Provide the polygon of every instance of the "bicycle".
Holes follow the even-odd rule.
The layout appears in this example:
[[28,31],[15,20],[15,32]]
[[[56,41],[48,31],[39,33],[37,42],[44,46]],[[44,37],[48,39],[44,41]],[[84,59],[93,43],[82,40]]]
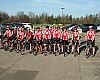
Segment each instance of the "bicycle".
[[[60,44],[58,44],[59,40],[60,39],[54,39],[54,41],[55,45],[54,43],[55,48],[54,53],[56,57],[58,54],[60,54],[60,49],[59,51]],[[58,45],[59,45],[59,46],[58,47]]]
[[[40,50],[41,51],[40,49],[42,48],[39,48],[44,46],[41,44],[43,42],[39,40],[35,40],[35,45],[36,43],[35,47],[38,49],[32,53],[34,54],[32,55],[37,56],[38,51]],[[40,47],[40,45],[41,45],[41,46]],[[34,49],[33,48],[33,50],[34,50]],[[41,53],[42,55],[42,52]]]
[[25,51],[24,46],[23,42],[25,41],[19,41],[21,40],[17,39],[17,44],[15,48],[15,50],[16,52],[22,54],[20,55],[24,55],[24,49]]
[[43,46],[44,52],[44,56],[47,56],[51,51],[51,47],[49,38],[48,40],[44,39],[43,42],[44,43]]
[[89,57],[93,52],[92,43],[93,42],[89,40],[88,42],[87,40],[88,45],[86,47],[86,58],[90,58]]
[[6,37],[3,41],[2,45],[4,50],[7,51],[8,51],[9,47],[8,40]]
[[[70,45],[66,45],[64,42],[64,56],[65,58],[67,54],[68,56],[69,52],[68,47]],[[69,42],[68,41],[68,43],[69,43]]]
[[75,57],[78,55],[78,49],[77,51],[78,47],[78,44],[77,46],[78,41],[76,40],[74,40],[74,44],[75,43],[73,52]]

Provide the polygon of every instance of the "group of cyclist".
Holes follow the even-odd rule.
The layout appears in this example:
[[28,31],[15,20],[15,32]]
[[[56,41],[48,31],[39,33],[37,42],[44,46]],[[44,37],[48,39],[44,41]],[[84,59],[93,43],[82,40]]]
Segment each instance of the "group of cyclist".
[[[77,50],[77,52],[80,53],[80,49],[79,51],[80,45],[80,35],[82,34],[82,30],[80,29],[78,25],[75,26],[71,34],[70,32],[69,32],[66,27],[61,28],[59,27],[51,26],[53,27],[46,26],[45,30],[41,30],[43,29],[40,27],[37,28],[37,30],[32,32],[29,27],[28,29],[27,27],[27,30],[24,30],[24,27],[15,28],[17,27],[15,27],[13,31],[9,29],[11,28],[10,27],[8,24],[7,29],[4,34],[3,36],[6,36],[7,40],[8,43],[12,38],[16,40],[17,39],[19,39],[21,43],[22,43],[26,38],[29,43],[29,49],[32,53],[32,47],[34,43],[34,47],[37,54],[39,51],[39,49],[41,54],[43,53],[43,49],[45,54],[48,51],[54,51],[52,52],[56,53],[56,51],[60,53],[64,53],[65,49],[64,46],[66,46],[67,50],[66,52],[70,53],[69,52],[73,53],[74,52],[74,48],[76,44]],[[87,41],[86,45],[88,46],[88,45],[91,40],[92,44],[93,50],[93,55],[95,55],[95,37],[96,33],[94,29],[93,30],[92,26],[89,26],[89,29],[86,34],[85,39]],[[70,48],[69,44],[70,45],[71,43],[71,50]],[[12,50],[13,48],[14,44],[13,46],[12,44]],[[50,47],[53,46],[52,48]]]

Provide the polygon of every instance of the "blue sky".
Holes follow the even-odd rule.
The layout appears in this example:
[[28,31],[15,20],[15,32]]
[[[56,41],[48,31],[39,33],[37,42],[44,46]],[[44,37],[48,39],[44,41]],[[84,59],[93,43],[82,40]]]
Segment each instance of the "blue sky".
[[100,7],[99,9],[100,5],[99,7],[100,3],[100,0],[0,0],[0,11],[4,11],[10,14],[11,15],[16,15],[16,13],[20,11],[24,11],[26,14],[30,11],[35,13],[36,14],[40,14],[44,12],[47,12],[49,15],[54,14],[55,16],[60,14],[61,16],[61,7],[62,7],[66,8],[64,10],[64,14],[69,14],[74,16],[75,17],[85,16],[87,14],[95,14],[100,12]]

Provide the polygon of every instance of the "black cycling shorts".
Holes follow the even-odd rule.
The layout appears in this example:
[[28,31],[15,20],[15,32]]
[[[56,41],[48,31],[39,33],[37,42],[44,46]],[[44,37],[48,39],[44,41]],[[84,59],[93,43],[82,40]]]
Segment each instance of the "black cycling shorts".
[[0,35],[0,39],[2,39],[2,35]]
[[87,40],[87,45],[88,47],[89,43],[93,46],[91,47],[95,47],[95,38],[92,42],[92,40]]
[[41,45],[42,45],[42,40],[36,40],[36,44]]
[[54,43],[55,44],[59,44],[60,43],[60,39],[59,38],[55,38],[53,39]]
[[44,44],[49,45],[50,44],[49,39],[44,39]]
[[69,45],[69,44],[68,40],[62,40],[62,45]]
[[72,40],[72,45],[75,45],[76,42],[76,45],[79,45],[79,40]]

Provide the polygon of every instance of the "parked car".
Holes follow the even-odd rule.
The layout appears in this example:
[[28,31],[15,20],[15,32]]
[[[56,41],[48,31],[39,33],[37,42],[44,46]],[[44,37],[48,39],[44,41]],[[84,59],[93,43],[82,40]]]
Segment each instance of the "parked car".
[[7,25],[9,25],[11,30],[14,30],[12,29],[16,26],[12,23],[6,23],[4,22],[0,24],[1,31],[2,35],[6,30]]
[[72,31],[76,24],[70,24],[68,26],[64,26],[70,31]]
[[93,26],[93,28],[96,32],[97,30],[97,26],[94,24],[84,24],[80,25],[80,27],[81,28],[83,32],[85,32],[89,30],[89,26]]
[[97,31],[100,31],[100,24],[97,24]]
[[26,30],[26,28],[31,28],[31,23],[22,23],[22,24]]

